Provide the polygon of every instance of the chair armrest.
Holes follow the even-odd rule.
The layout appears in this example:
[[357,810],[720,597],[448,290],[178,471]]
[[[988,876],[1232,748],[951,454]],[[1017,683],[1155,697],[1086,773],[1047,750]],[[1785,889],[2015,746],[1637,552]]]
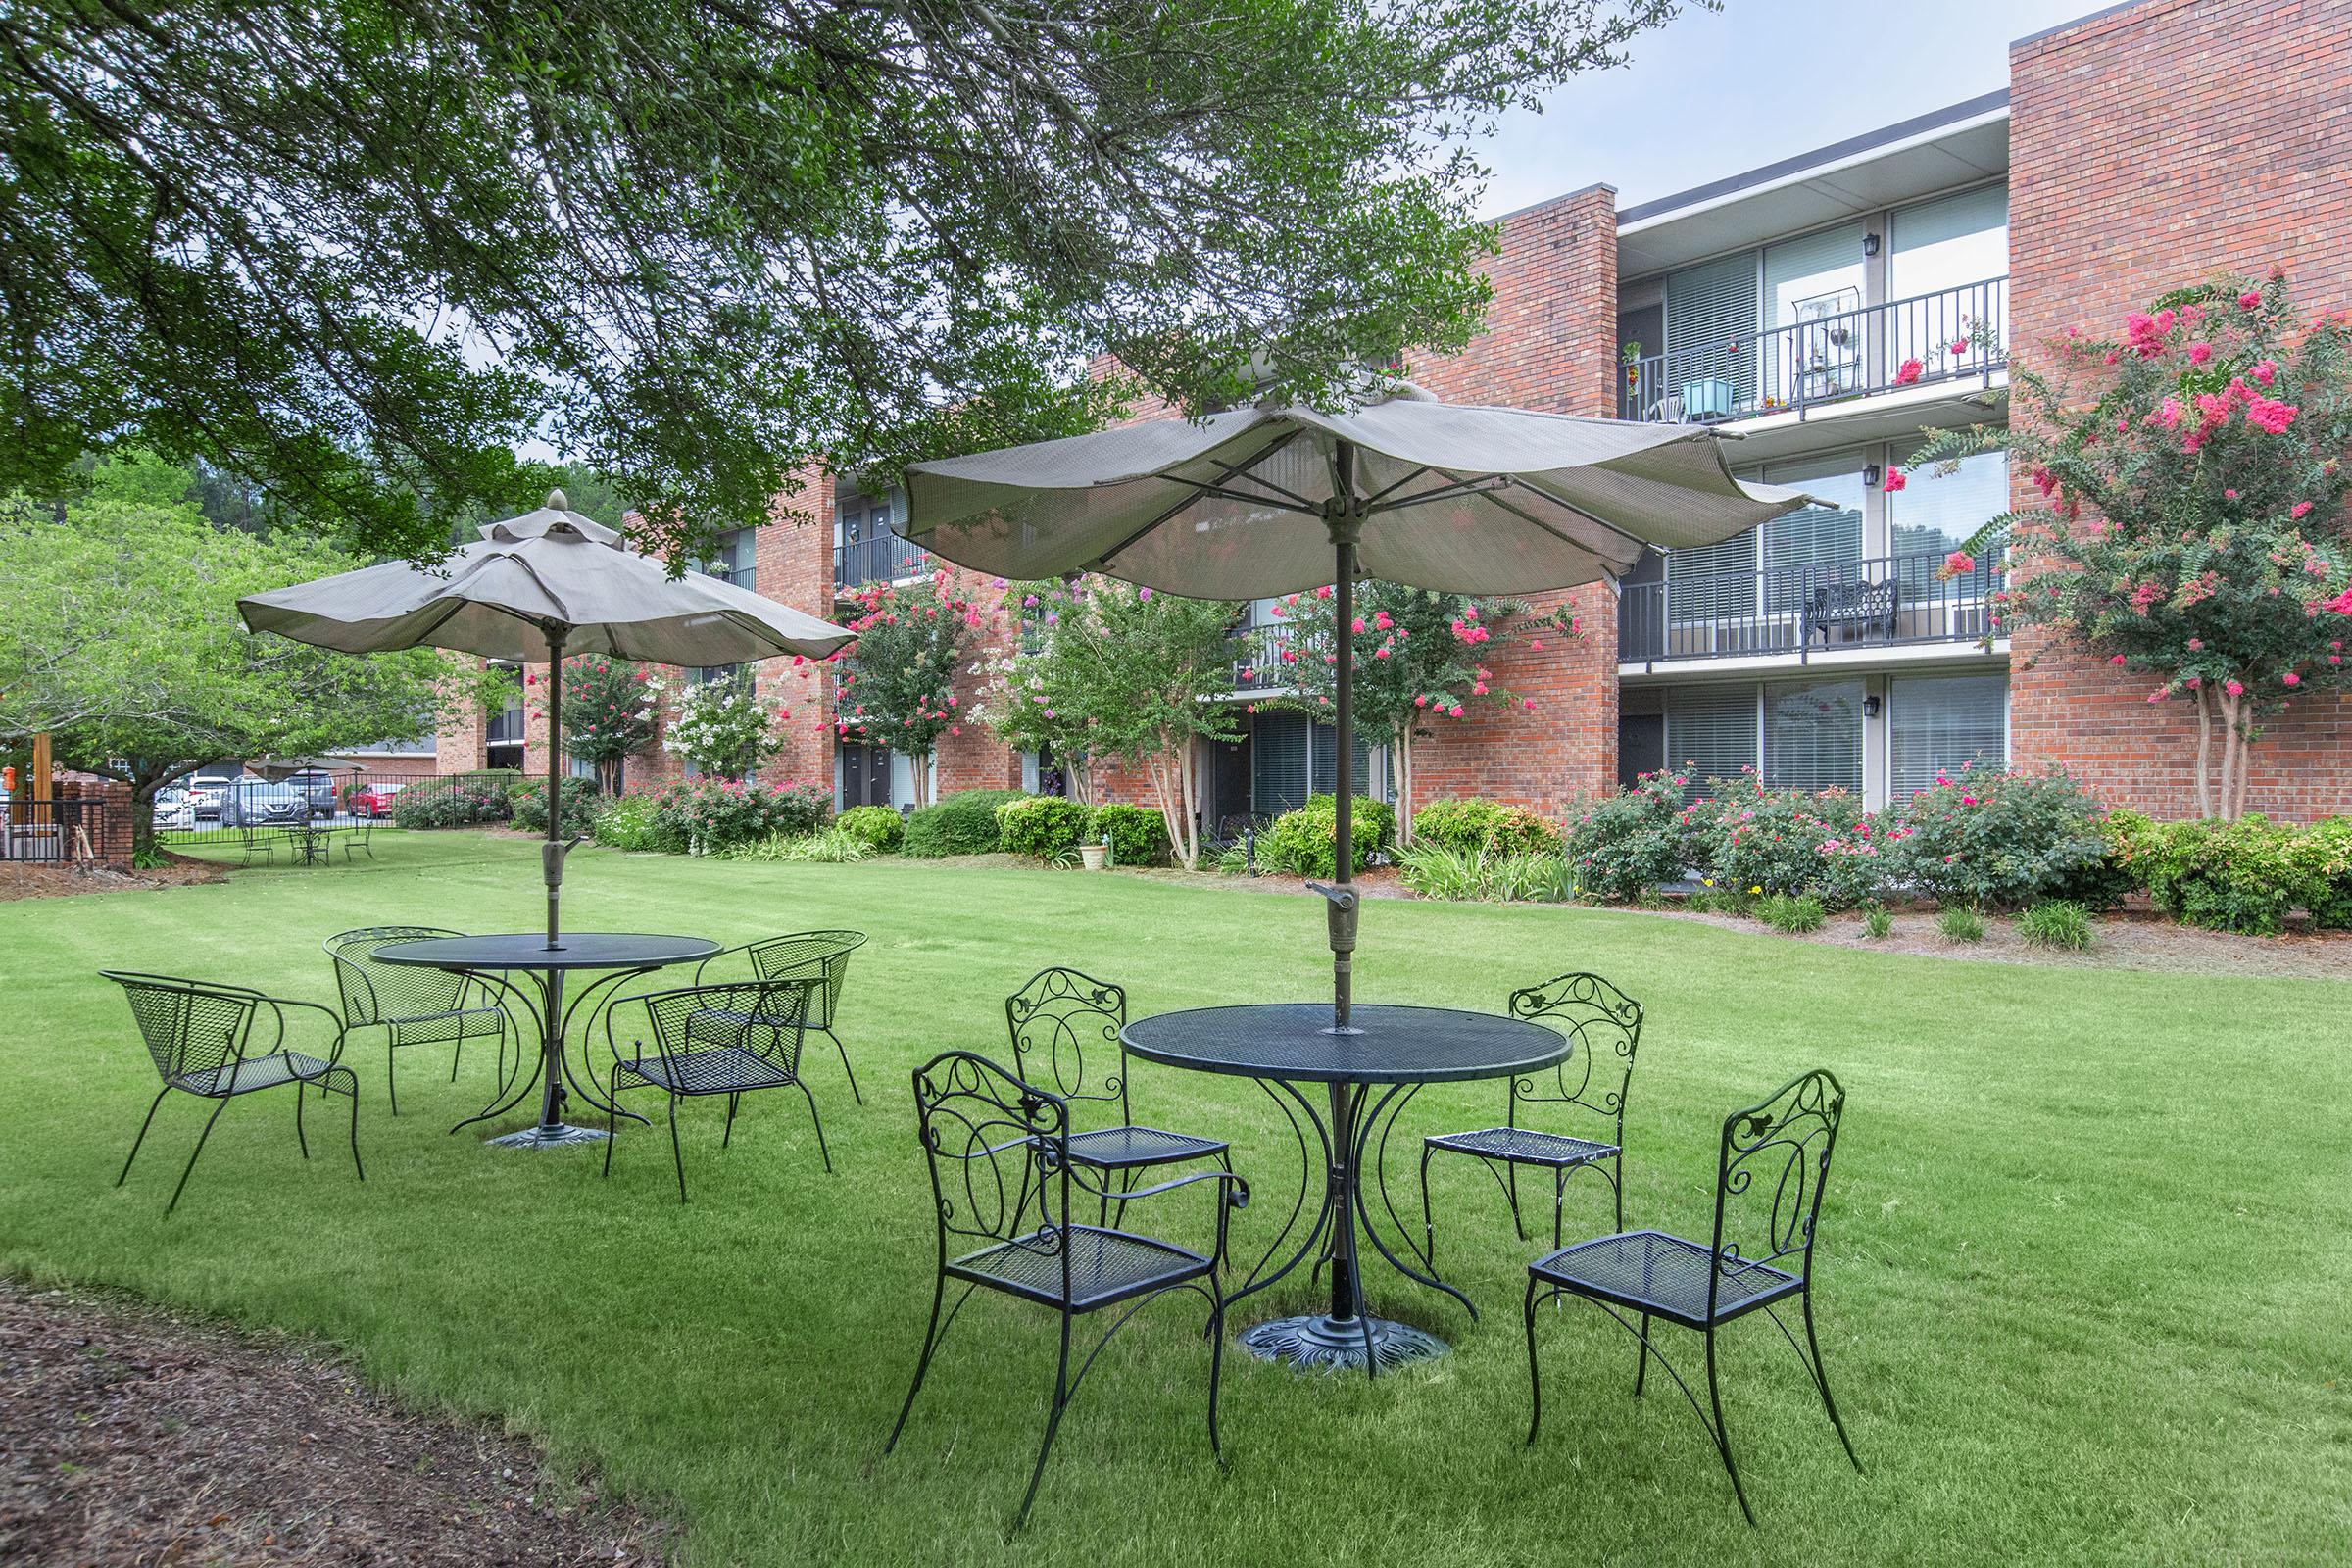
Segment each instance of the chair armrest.
[[1215,1214],[1216,1222],[1216,1242],[1213,1255],[1220,1264],[1226,1256],[1230,1213],[1248,1206],[1251,1192],[1247,1181],[1237,1174],[1220,1168],[1201,1171],[1125,1192],[1102,1191],[1102,1196],[1121,1204],[1137,1200],[1202,1183],[1217,1183]]
[[277,1049],[287,1049],[285,1009],[294,1008],[323,1016],[332,1028],[334,1036],[326,1054],[330,1064],[339,1063],[348,1028],[338,1011],[318,1004],[293,999],[264,996],[259,999],[270,1006],[277,1020]]

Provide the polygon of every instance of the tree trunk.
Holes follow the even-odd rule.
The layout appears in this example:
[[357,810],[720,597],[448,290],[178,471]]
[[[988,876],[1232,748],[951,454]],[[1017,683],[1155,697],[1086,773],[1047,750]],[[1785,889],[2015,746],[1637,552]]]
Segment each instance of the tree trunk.
[[2198,814],[2209,819],[2216,814],[2211,794],[2210,761],[2212,720],[2212,692],[2201,687],[2194,695],[2198,717],[2198,745],[2195,771],[2195,784]]
[[1397,839],[1400,847],[1412,844],[1413,803],[1411,761],[1412,732],[1409,723],[1399,730],[1391,748],[1393,780],[1395,785]]
[[2225,691],[2217,696],[2224,723],[2224,749],[2217,814],[2225,821],[2235,819],[2235,804],[2241,796],[2239,785],[2244,762],[2243,737],[2239,721],[2240,700]]

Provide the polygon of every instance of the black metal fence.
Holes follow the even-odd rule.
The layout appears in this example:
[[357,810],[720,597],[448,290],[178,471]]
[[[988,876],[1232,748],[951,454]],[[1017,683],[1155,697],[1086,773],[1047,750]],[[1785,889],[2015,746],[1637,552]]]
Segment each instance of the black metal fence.
[[1918,554],[1752,570],[1696,573],[1624,586],[1619,606],[1619,659],[1624,662],[1741,657],[1851,646],[1978,640],[1990,631],[1991,594],[2000,581],[2002,551],[1997,546],[1980,555],[1973,570],[1946,578],[1946,555]]
[[921,574],[929,569],[930,555],[894,532],[873,537],[836,546],[834,554],[834,579],[837,589],[849,589],[871,583],[886,583]]
[[0,861],[62,864],[94,860],[106,842],[107,803],[99,800],[12,798],[0,807]]
[[462,787],[466,775],[448,777],[400,773],[377,768],[320,767],[268,775],[257,773],[228,778],[202,770],[158,793],[152,818],[157,839],[168,848],[192,849],[225,846],[243,858],[264,858],[261,846],[270,848],[271,858],[290,846],[301,858],[315,856],[319,838],[369,832],[376,824],[393,824],[404,797],[416,808]]

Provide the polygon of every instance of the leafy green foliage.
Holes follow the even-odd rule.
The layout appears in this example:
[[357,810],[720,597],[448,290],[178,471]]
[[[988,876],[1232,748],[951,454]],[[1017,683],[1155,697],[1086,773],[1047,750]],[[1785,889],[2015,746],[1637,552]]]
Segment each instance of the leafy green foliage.
[[[601,808],[600,788],[593,778],[565,778],[562,794],[562,837],[591,836]],[[531,778],[517,781],[508,792],[512,824],[518,830],[544,835],[548,824],[547,799],[548,785],[545,779]]]
[[1675,14],[1674,0],[1467,0],[1443,8],[1081,0],[1035,15],[916,7],[613,0],[593,17],[462,0],[348,0],[263,12],[218,0],[183,0],[157,14],[26,0],[0,54],[0,290],[16,402],[0,449],[0,484],[53,492],[84,449],[125,439],[256,477],[300,514],[386,553],[437,551],[470,507],[506,505],[518,491],[514,444],[537,434],[618,479],[623,496],[691,556],[696,534],[760,523],[797,466],[847,452],[889,472],[909,457],[1070,433],[1099,421],[1115,390],[1075,379],[1067,368],[1107,349],[1150,386],[1193,408],[1233,402],[1254,355],[1290,393],[1324,394],[1354,361],[1466,344],[1486,297],[1473,137],[1501,111],[1580,72],[1619,62],[1626,42]]
[[664,852],[670,849],[653,796],[641,793],[630,793],[606,800],[591,825],[591,835],[599,845],[629,852]]
[[841,813],[836,824],[842,831],[856,835],[870,846],[876,854],[895,854],[905,841],[906,821],[900,812],[886,806],[868,805],[853,808]]
[[1087,831],[1089,809],[1073,801],[1052,796],[1026,796],[1003,804],[996,808],[1002,847],[1007,853],[1053,861],[1076,849]]
[[2027,945],[2072,951],[2086,950],[2093,941],[2091,912],[2083,906],[2069,900],[2055,900],[2031,906],[2017,917],[2017,931]]
[[2160,911],[2192,925],[2250,935],[2276,935],[2282,931],[2292,907],[2302,899],[2304,878],[2295,851],[2298,834],[2291,827],[2272,822],[2259,813],[2249,813],[2233,822],[2174,822],[2156,829],[2139,859],[2153,904]]
[[650,746],[655,735],[659,692],[649,672],[632,662],[596,655],[564,661],[562,711],[565,754],[596,766],[598,781],[608,794],[617,792],[623,759]]
[[1114,864],[1146,866],[1163,864],[1171,858],[1171,847],[1162,813],[1138,806],[1108,803],[1093,808],[1087,821],[1087,838],[1095,842],[1108,842]]
[[1892,916],[1884,906],[1873,904],[1863,909],[1863,928],[1865,936],[1871,940],[1883,940],[1892,933]]
[[1976,909],[1964,905],[1952,905],[1939,911],[1936,921],[1937,931],[1949,941],[1964,943],[1974,943],[1982,940],[1985,932],[1984,920]]
[[1810,895],[1774,894],[1759,900],[1754,907],[1755,917],[1787,934],[1806,934],[1820,929],[1827,916],[1822,901]]
[[[1311,794],[1301,808],[1277,817],[1257,843],[1260,865],[1297,876],[1330,877],[1336,874],[1337,802],[1333,795]],[[1355,866],[1362,866],[1393,841],[1395,811],[1386,804],[1360,795],[1352,799],[1350,839]]]
[[1849,908],[1878,895],[1887,883],[1886,854],[1900,833],[1864,809],[1859,799],[1839,789],[1817,793],[1766,789],[1750,770],[1736,779],[1713,781],[1711,797],[1690,817],[1700,852],[1698,861],[1715,885],[1752,898],[1813,893],[1830,908]]
[[954,575],[943,568],[930,577],[900,585],[867,585],[857,592],[858,612],[845,624],[858,637],[841,662],[836,692],[834,728],[838,738],[857,737],[873,741],[910,759],[918,792],[928,788],[931,757],[942,735],[961,733],[960,700],[953,688],[968,635],[980,631],[995,612],[950,590]]
[[931,858],[995,853],[1002,847],[997,811],[998,807],[1025,797],[1021,791],[1004,789],[976,789],[952,793],[910,814],[906,820],[903,852],[912,858]]
[[876,851],[862,836],[836,826],[812,833],[775,833],[724,850],[723,858],[731,859],[815,863],[852,863],[870,858]]
[[1571,897],[1564,858],[1559,851],[1465,849],[1443,844],[1425,835],[1396,851],[1401,882],[1410,890],[1426,898],[1452,901],[1520,902],[1559,902]]
[[1489,800],[1439,798],[1420,806],[1414,813],[1413,840],[1457,849],[1504,854],[1558,852],[1560,836],[1541,814],[1526,808]]
[[391,819],[401,829],[422,830],[472,826],[508,821],[513,815],[512,793],[521,780],[519,774],[509,770],[484,770],[411,784],[392,799]]
[[1575,896],[1601,902],[1629,902],[1648,891],[1682,879],[1692,865],[1695,848],[1684,796],[1685,777],[1663,770],[1641,776],[1633,789],[1607,796],[1579,809],[1569,824],[1563,847]]
[[[769,714],[759,696],[750,670],[742,668],[721,678],[684,684],[662,738],[663,749],[714,779],[735,780],[751,777],[773,752],[778,741]],[[658,694],[663,684],[656,681],[650,685]]]
[[1903,804],[1899,826],[1886,834],[1893,881],[1919,896],[1983,907],[2013,908],[2028,906],[2103,876],[2110,850],[2101,825],[2105,808],[2062,770],[2027,775],[1973,763]]
[[598,841],[619,849],[703,856],[726,855],[746,845],[774,837],[802,837],[822,829],[831,811],[831,791],[815,785],[762,785],[710,779],[669,783],[649,791],[635,792],[609,801],[596,819],[593,831]]

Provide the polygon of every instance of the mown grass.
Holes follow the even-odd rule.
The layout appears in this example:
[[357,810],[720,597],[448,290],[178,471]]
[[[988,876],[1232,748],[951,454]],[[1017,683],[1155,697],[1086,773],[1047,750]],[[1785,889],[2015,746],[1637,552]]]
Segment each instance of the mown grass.
[[[1228,1356],[1223,1475],[1205,1454],[1199,1314],[1167,1302],[1120,1337],[1080,1395],[1025,1535],[1004,1537],[1041,1426],[1054,1348],[1050,1317],[1012,1302],[975,1301],[956,1328],[897,1455],[880,1459],[927,1308],[932,1237],[906,1073],[945,1046],[1001,1051],[1001,997],[1050,960],[1124,980],[1139,1010],[1319,995],[1328,980],[1319,905],[1135,878],[933,863],[712,863],[584,851],[573,859],[566,908],[582,928],[687,931],[725,940],[814,925],[866,929],[844,1010],[868,1103],[855,1107],[829,1057],[812,1058],[839,1174],[824,1176],[797,1095],[753,1102],[723,1154],[715,1103],[688,1111],[691,1206],[676,1203],[662,1133],[625,1132],[608,1184],[592,1150],[522,1157],[445,1132],[487,1093],[487,1052],[452,1086],[424,1052],[405,1056],[401,1118],[385,1115],[380,1047],[359,1043],[367,1184],[331,1137],[299,1161],[283,1098],[263,1095],[224,1115],[177,1216],[161,1208],[204,1107],[169,1104],[126,1190],[110,1186],[154,1081],[102,964],[206,975],[326,1001],[324,934],[386,920],[527,930],[537,914],[536,849],[512,839],[377,835],[378,863],[243,873],[223,885],[0,905],[11,1029],[0,1051],[11,1104],[0,1142],[0,1266],[33,1281],[78,1280],[331,1339],[408,1399],[502,1418],[688,1527],[694,1563],[1012,1564],[2329,1562],[2352,1551],[2352,1250],[2342,1224],[2352,1172],[2343,985],[2021,967],[1828,949],[1631,913],[1379,902],[1365,909],[1359,996],[1492,1008],[1511,986],[1582,966],[1610,975],[1649,1008],[1627,1131],[1631,1220],[1701,1228],[1721,1115],[1812,1064],[1834,1067],[1851,1095],[1819,1256],[1824,1349],[1868,1477],[1852,1474],[1788,1350],[1760,1319],[1726,1341],[1728,1415],[1764,1529],[1744,1528],[1701,1430],[1666,1385],[1633,1401],[1630,1341],[1586,1308],[1545,1313],[1546,1436],[1529,1452],[1517,1305],[1527,1258],[1485,1176],[1443,1161],[1444,1257],[1486,1314],[1480,1323],[1374,1267],[1380,1304],[1446,1334],[1458,1353],[1391,1378],[1301,1378]],[[1248,1085],[1144,1068],[1135,1088],[1143,1120],[1229,1132],[1260,1194],[1237,1234],[1261,1246],[1297,1192],[1298,1155],[1276,1111]],[[1494,1085],[1427,1092],[1405,1130],[1484,1124],[1500,1106]],[[1196,1189],[1164,1200],[1163,1228],[1198,1235],[1206,1213]],[[1598,1183],[1571,1200],[1570,1235],[1606,1229]]]

